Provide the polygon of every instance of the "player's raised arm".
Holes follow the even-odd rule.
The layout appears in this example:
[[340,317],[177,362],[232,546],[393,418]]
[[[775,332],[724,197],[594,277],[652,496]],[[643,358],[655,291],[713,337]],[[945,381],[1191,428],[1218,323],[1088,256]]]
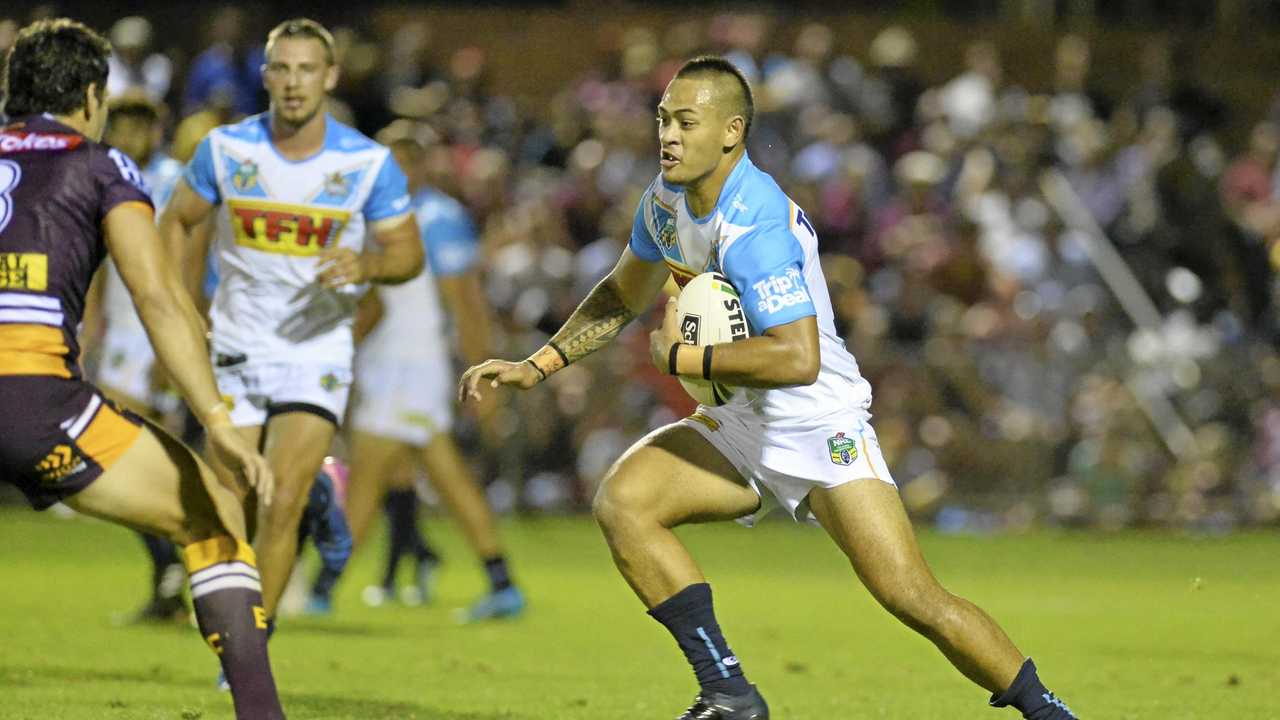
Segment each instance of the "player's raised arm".
[[609,275],[597,284],[548,343],[528,358],[519,362],[492,360],[470,368],[463,375],[459,389],[460,399],[480,398],[479,383],[489,378],[491,388],[505,383],[525,389],[535,385],[559,370],[605,346],[615,338],[628,323],[651,306],[660,292],[669,274],[665,264],[644,260],[627,247]]
[[150,208],[136,203],[124,203],[113,208],[103,219],[104,238],[159,358],[193,413],[206,430],[212,446],[222,462],[269,503],[273,480],[265,461],[245,442],[232,426],[229,411],[216,387],[207,353],[204,325],[190,293],[184,289],[158,234]]

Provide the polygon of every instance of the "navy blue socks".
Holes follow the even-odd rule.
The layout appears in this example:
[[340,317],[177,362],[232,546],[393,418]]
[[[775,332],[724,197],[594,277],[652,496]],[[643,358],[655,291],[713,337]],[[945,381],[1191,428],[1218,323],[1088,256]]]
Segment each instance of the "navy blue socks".
[[750,687],[736,657],[726,643],[714,615],[711,588],[706,582],[687,587],[649,611],[650,615],[665,626],[675,639],[688,660],[703,691],[739,695],[750,693]]
[[483,561],[484,568],[489,579],[492,592],[496,593],[506,589],[512,586],[507,565],[504,556],[499,555],[494,557],[488,558]]
[[990,704],[994,707],[1013,707],[1020,711],[1027,720],[1077,720],[1077,716],[1073,714],[1067,705],[1053,695],[1043,684],[1038,676],[1034,662],[1028,657],[1010,687],[1002,695],[991,697]]

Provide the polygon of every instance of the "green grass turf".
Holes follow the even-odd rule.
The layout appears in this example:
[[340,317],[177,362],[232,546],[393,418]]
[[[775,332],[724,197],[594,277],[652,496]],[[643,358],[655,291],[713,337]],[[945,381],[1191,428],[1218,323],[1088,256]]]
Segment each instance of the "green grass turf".
[[[286,619],[272,645],[274,668],[291,719],[659,719],[675,717],[695,692],[691,677],[669,636],[646,615],[612,568],[606,548],[589,519],[511,521],[505,527],[517,578],[527,587],[532,607],[522,620],[482,626],[456,627],[449,612],[481,591],[483,577],[448,521],[430,521],[430,532],[446,556],[435,606],[368,609],[359,600],[360,589],[376,577],[380,552],[365,552],[353,562],[333,619]],[[1280,689],[1280,537],[1272,532],[1203,539],[1173,534],[1041,534],[987,537],[924,534],[924,550],[947,587],[987,608],[1040,664],[1042,675],[1084,718],[1186,720],[1280,718],[1273,698]],[[109,617],[140,602],[147,573],[139,543],[129,532],[99,522],[0,509],[0,717],[39,720],[230,719],[229,697],[212,689],[215,662],[193,630],[113,627]],[[770,522],[756,531],[727,526],[693,528],[683,533],[715,586],[720,619],[749,676],[765,690],[776,720],[889,718],[1014,718],[1014,711],[985,708],[986,696],[951,669],[936,651],[875,606],[819,530]]]

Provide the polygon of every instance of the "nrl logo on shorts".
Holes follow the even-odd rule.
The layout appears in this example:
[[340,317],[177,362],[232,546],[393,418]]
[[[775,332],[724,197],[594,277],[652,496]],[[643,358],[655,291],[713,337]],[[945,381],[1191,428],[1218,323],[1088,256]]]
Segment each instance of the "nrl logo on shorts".
[[252,190],[257,184],[258,168],[256,164],[251,161],[246,161],[238,166],[231,179],[233,187],[237,190],[242,191]]
[[847,466],[852,464],[857,459],[858,454],[854,440],[846,437],[844,432],[838,432],[835,436],[828,438],[827,442],[831,460],[834,464]]
[[337,389],[340,384],[340,382],[336,375],[332,373],[327,373],[319,379],[321,388],[328,392],[332,392]]

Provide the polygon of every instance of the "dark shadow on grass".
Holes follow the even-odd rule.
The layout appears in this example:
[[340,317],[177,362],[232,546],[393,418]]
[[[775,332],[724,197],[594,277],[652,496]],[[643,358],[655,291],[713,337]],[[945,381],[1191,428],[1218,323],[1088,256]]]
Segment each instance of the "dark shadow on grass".
[[[504,711],[476,713],[443,710],[417,703],[341,697],[318,694],[284,693],[281,699],[289,715],[317,720],[332,718],[358,718],[362,720],[526,720],[522,716]],[[211,680],[175,676],[159,666],[143,671],[135,671],[57,666],[28,666],[0,665],[0,687],[28,687],[52,684],[72,684],[90,682],[115,682],[195,688],[214,693]]]
[[146,670],[128,670],[55,666],[24,666],[0,665],[0,685],[25,686],[54,683],[59,684],[89,682],[114,682],[167,685],[177,687],[188,687],[209,689],[214,686],[211,680],[177,676],[162,666],[154,666]]
[[484,712],[478,713],[443,710],[416,703],[310,694],[284,693],[281,702],[291,717],[320,719],[325,718],[359,718],[363,720],[524,720],[522,716],[507,712]]

